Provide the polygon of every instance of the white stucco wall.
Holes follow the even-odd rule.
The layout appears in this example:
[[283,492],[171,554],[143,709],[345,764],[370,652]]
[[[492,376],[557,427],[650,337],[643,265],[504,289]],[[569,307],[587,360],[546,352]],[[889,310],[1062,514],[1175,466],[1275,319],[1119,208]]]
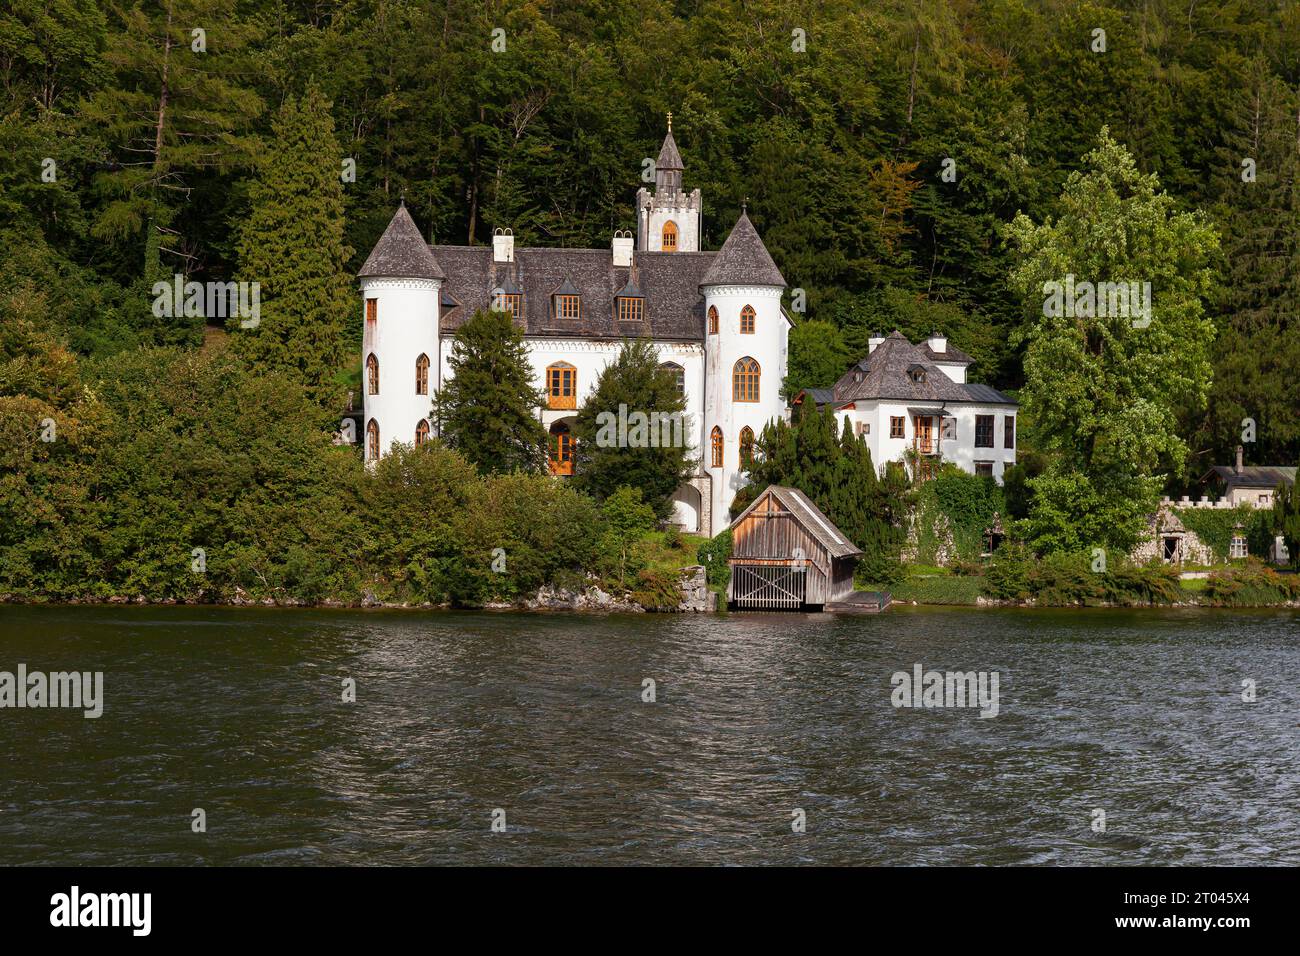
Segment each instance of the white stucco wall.
[[[726,527],[728,509],[737,492],[746,481],[739,464],[740,437],[743,427],[751,428],[757,441],[766,422],[783,417],[786,406],[779,393],[785,376],[789,324],[780,309],[781,288],[769,286],[710,286],[704,288],[706,310],[715,306],[719,315],[719,332],[715,335],[706,331],[705,354],[706,386],[702,437],[705,469],[712,475],[714,534]],[[746,356],[756,359],[760,367],[760,400],[756,403],[732,401],[734,363]],[[714,426],[721,428],[724,440],[723,467],[713,469],[709,441]],[[740,333],[740,314],[745,305],[751,305],[756,313],[754,334]]]
[[[361,432],[361,440],[368,456],[366,429],[372,418],[379,426],[381,455],[387,452],[393,441],[413,444],[418,421],[429,417],[433,394],[438,386],[439,348],[438,306],[441,284],[438,280],[371,278],[361,280],[363,333],[362,364],[362,389],[364,416]],[[416,359],[423,353],[429,357],[430,365],[427,396],[416,392]],[[373,353],[379,361],[379,394],[370,395],[366,359]],[[365,299],[377,298],[377,318],[372,324],[365,319]]]
[[[935,436],[942,436],[939,413],[952,416],[956,422],[956,440],[940,440],[941,461],[954,463],[969,473],[975,474],[975,462],[991,461],[993,475],[1000,483],[1006,467],[1016,462],[1016,449],[1005,447],[1005,417],[1016,417],[1017,409],[1007,406],[949,402],[944,404],[919,402],[914,403],[857,401],[852,409],[841,409],[838,416],[841,429],[843,420],[848,419],[856,433],[856,424],[861,422],[870,424],[870,432],[865,436],[872,453],[873,462],[880,470],[887,461],[905,461],[905,451],[911,448],[916,437],[915,420],[909,408],[933,408]],[[986,414],[994,417],[993,448],[975,448],[975,417]],[[905,438],[890,438],[890,417],[903,417]]]

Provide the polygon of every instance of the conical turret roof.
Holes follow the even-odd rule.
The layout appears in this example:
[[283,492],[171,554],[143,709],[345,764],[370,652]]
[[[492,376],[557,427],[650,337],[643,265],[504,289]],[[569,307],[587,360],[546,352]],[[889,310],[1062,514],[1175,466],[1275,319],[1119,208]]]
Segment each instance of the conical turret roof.
[[412,219],[403,202],[369,255],[358,275],[359,278],[380,277],[434,279],[441,280],[447,277]]
[[766,248],[746,212],[743,212],[701,281],[700,286],[729,284],[762,285],[785,287],[786,282]]

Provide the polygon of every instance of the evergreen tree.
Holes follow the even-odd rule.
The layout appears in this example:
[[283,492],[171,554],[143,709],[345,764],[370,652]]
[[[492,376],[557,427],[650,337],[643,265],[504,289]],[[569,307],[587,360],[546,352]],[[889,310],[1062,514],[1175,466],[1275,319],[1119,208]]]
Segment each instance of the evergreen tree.
[[[246,166],[256,152],[250,125],[262,111],[262,99],[249,87],[243,52],[255,32],[237,12],[235,0],[162,0],[157,4],[138,1],[120,9],[104,55],[117,80],[99,90],[83,104],[84,118],[101,132],[114,158],[96,178],[96,190],[105,198],[92,231],[96,237],[140,250],[126,259],[140,306],[140,322],[165,341],[196,341],[201,327],[197,319],[179,316],[157,319],[150,309],[153,284],[202,267],[200,247],[219,242],[220,230],[212,228],[213,213],[195,218],[193,210],[204,186],[203,175],[226,173]],[[143,235],[139,246],[128,243]]]
[[436,395],[433,403],[443,443],[457,450],[483,474],[504,474],[518,471],[537,473],[545,468],[547,434],[537,416],[544,403],[542,392],[533,385],[533,373],[521,330],[516,327],[509,312],[478,311],[456,331],[449,360],[451,379]]
[[685,396],[679,392],[675,378],[661,367],[656,348],[646,340],[624,342],[617,358],[601,371],[595,389],[578,414],[575,429],[575,484],[601,502],[623,486],[640,489],[646,502],[660,519],[669,517],[672,496],[692,472],[691,437],[694,427],[685,414]]
[[286,99],[274,122],[271,146],[260,163],[248,195],[253,209],[239,236],[239,278],[260,284],[261,312],[258,325],[245,329],[239,316],[231,316],[227,323],[242,354],[260,371],[283,371],[302,383],[311,398],[333,413],[339,405],[350,366],[355,364],[356,301],[347,265],[353,251],[344,243],[344,196],[339,174],[339,153],[328,104],[314,87],[300,99]]
[[1282,537],[1287,548],[1292,567],[1300,568],[1300,468],[1297,468],[1297,483],[1288,484],[1284,483],[1276,490],[1273,508],[1273,533]]

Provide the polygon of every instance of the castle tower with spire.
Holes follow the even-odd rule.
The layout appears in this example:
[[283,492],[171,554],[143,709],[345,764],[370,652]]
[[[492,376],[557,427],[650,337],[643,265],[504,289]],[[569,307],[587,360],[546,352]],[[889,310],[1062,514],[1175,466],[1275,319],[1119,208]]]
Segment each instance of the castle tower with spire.
[[672,113],[667,115],[667,132],[656,163],[654,193],[642,187],[637,194],[637,250],[651,252],[698,252],[700,248],[702,204],[701,194],[698,188],[687,194],[683,191],[682,178],[684,166],[672,133]]

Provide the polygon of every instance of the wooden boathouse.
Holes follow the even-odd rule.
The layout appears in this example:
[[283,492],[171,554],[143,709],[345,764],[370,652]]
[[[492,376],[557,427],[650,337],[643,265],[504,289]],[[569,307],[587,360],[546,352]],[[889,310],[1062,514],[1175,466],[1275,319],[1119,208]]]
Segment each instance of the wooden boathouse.
[[727,596],[729,607],[740,610],[815,610],[848,601],[853,591],[854,569],[862,552],[800,491],[791,487],[769,486],[731,525],[733,540]]

